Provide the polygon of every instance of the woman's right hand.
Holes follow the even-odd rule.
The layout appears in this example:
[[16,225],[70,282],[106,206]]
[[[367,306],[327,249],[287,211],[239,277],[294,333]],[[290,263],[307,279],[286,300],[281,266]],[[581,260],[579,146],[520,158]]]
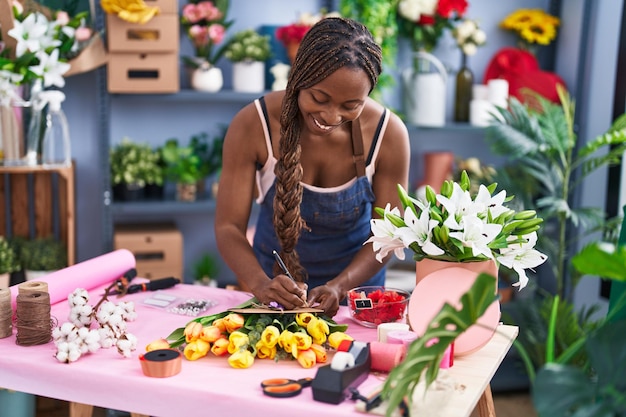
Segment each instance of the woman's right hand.
[[270,305],[271,302],[276,302],[288,310],[306,306],[307,292],[307,285],[304,283],[297,283],[284,274],[280,274],[261,285],[251,289],[252,292],[259,302],[265,305]]

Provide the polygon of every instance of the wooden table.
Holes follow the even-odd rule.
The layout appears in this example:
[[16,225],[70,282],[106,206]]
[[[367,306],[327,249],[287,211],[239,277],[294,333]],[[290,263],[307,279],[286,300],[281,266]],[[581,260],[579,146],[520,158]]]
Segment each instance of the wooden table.
[[[210,356],[193,362],[184,360],[179,374],[169,378],[149,378],[142,373],[138,357],[149,342],[167,335],[176,328],[184,326],[191,318],[142,304],[149,294],[139,293],[125,296],[124,301],[135,301],[138,320],[129,323],[129,332],[138,337],[138,349],[131,358],[123,358],[113,349],[104,349],[80,358],[76,363],[64,364],[53,358],[55,351],[53,343],[38,346],[24,347],[15,345],[15,335],[0,340],[0,387],[11,389],[72,402],[70,417],[89,417],[94,406],[119,410],[132,410],[135,416],[171,417],[197,414],[199,409],[204,414],[250,417],[252,410],[255,415],[270,415],[274,417],[292,417],[303,413],[330,416],[362,415],[355,407],[356,403],[348,399],[337,405],[314,401],[311,389],[305,389],[298,397],[277,399],[263,395],[259,384],[261,380],[271,377],[303,378],[316,376],[316,368],[304,369],[293,361],[256,360],[252,367],[247,369],[233,369],[224,358]],[[450,417],[469,416],[477,404],[483,417],[494,415],[489,383],[517,334],[517,327],[501,325],[490,343],[471,355],[456,359],[450,373],[466,389],[448,398]],[[188,285],[178,285],[174,288],[163,291],[180,299],[199,298],[215,301],[217,305],[203,314],[212,314],[234,306],[250,298],[248,293]],[[363,327],[352,321],[346,308],[342,308],[335,318],[337,322],[349,324],[348,333],[361,342],[376,340],[376,330]],[[359,387],[360,392],[366,394],[380,386],[383,376],[372,373]],[[53,305],[52,314],[60,323],[65,322],[69,308],[66,302]],[[98,301],[101,288],[90,292],[92,305]]]

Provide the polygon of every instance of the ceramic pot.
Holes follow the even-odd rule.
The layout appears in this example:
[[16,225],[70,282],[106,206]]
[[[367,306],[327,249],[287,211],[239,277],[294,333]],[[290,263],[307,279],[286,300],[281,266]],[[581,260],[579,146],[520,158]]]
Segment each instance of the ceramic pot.
[[254,93],[260,93],[264,91],[265,87],[265,63],[260,61],[245,61],[241,62],[233,63],[233,90],[237,92]]
[[296,55],[299,48],[300,44],[299,42],[289,42],[285,47],[287,54],[289,60],[291,64],[293,64],[295,60]]
[[441,186],[445,180],[451,178],[455,156],[453,152],[429,152],[424,154],[424,169],[423,178],[419,185],[421,186],[430,185],[436,192],[440,192]]
[[221,90],[223,86],[223,75],[221,69],[206,63],[192,71],[191,78],[191,85],[193,89],[206,92],[217,92]]
[[176,183],[176,195],[178,201],[188,202],[192,202],[196,201],[197,197],[197,183],[192,184],[180,183]]
[[419,126],[443,126],[445,123],[446,99],[447,71],[439,59],[427,52],[417,52],[414,57],[415,65],[411,68],[407,68],[402,72],[403,90],[403,102],[405,114],[409,123]]
[[[473,284],[477,276],[481,273],[486,273],[497,277],[497,264],[492,260],[480,262],[448,262],[425,259],[416,263],[416,286],[412,293],[409,304],[408,321],[413,331],[422,335],[436,314],[440,311],[444,304],[448,303],[454,306],[460,306],[460,298]],[[454,341],[454,356],[462,356],[470,354],[487,344],[491,339],[500,321],[500,304],[497,299],[478,320],[476,324],[470,327]],[[494,285],[494,295],[497,291],[497,285]]]

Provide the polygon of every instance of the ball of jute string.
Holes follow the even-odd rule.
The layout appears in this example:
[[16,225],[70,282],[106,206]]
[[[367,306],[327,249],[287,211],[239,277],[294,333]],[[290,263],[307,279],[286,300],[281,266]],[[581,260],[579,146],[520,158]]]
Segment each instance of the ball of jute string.
[[12,335],[12,319],[13,311],[11,305],[11,291],[7,288],[5,289],[0,289],[0,338],[4,338],[8,337]]
[[18,284],[18,294],[26,294],[26,293],[39,291],[48,293],[48,285],[46,282],[38,281],[28,281]]
[[30,346],[44,344],[52,340],[52,329],[57,326],[50,314],[51,309],[50,302],[50,298],[48,292],[35,291],[24,294],[18,294],[16,298],[16,344],[23,346]]

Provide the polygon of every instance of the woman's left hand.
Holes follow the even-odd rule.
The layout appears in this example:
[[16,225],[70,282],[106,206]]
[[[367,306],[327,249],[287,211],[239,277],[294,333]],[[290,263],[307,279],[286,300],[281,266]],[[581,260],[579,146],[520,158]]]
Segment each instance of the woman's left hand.
[[333,286],[327,284],[316,287],[309,291],[308,298],[308,302],[309,306],[324,310],[325,314],[330,317],[332,317],[337,314],[339,307],[339,302],[346,296],[340,290]]

